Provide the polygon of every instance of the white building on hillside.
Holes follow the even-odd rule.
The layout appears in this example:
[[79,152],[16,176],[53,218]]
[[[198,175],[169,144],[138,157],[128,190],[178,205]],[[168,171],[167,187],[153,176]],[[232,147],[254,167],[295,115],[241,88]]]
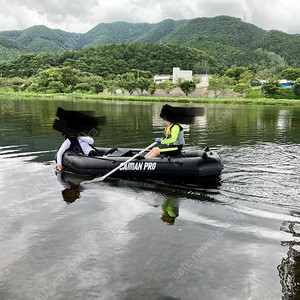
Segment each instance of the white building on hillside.
[[193,79],[193,71],[189,70],[180,70],[180,68],[176,67],[174,67],[173,70],[173,84],[177,84],[179,80],[185,80],[192,81]]
[[158,84],[162,82],[167,80],[172,81],[173,79],[172,75],[155,75],[154,77],[154,81],[157,85]]
[[180,70],[180,68],[176,67],[174,67],[173,70],[173,75],[155,75],[154,77],[154,81],[156,84],[160,84],[159,83],[167,80],[172,81],[173,84],[177,84],[179,80],[185,80],[192,81],[193,79],[193,72],[190,70]]

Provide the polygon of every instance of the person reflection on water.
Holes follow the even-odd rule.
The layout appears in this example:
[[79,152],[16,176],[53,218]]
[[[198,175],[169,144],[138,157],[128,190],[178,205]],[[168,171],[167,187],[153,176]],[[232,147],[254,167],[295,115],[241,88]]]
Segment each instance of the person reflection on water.
[[182,126],[176,123],[174,123],[167,121],[167,124],[165,130],[165,137],[161,139],[162,138],[157,138],[154,140],[162,145],[161,147],[154,147],[149,153],[145,155],[145,158],[151,158],[156,157],[161,153],[163,153],[172,156],[176,156],[181,154],[181,152],[182,148],[185,143],[184,136],[184,131]]
[[57,179],[60,184],[62,185],[64,189],[61,191],[62,195],[64,201],[69,204],[73,202],[81,197],[81,193],[82,189],[80,185],[78,184],[73,183],[69,181],[64,180],[62,172],[56,172]]
[[165,222],[169,225],[174,225],[176,217],[178,217],[179,213],[179,208],[177,203],[174,199],[169,197],[166,200],[162,206],[163,213],[161,219],[164,223]]
[[74,151],[76,153],[81,153],[87,156],[94,156],[98,155],[98,154],[95,149],[91,146],[94,142],[94,138],[87,136],[82,136],[77,129],[68,128],[64,130],[63,135],[65,135],[65,140],[61,146],[57,153],[57,161],[56,170],[60,172],[63,171],[62,162],[62,158],[65,151],[70,150]]

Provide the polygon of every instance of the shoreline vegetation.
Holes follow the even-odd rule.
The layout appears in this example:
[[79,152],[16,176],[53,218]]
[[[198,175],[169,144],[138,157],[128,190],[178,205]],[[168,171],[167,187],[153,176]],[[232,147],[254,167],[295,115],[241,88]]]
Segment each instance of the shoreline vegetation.
[[0,91],[0,99],[4,97],[11,99],[28,99],[32,98],[37,99],[74,100],[92,100],[96,101],[101,100],[132,101],[168,102],[191,103],[212,103],[235,104],[243,104],[266,105],[277,105],[296,106],[300,106],[300,99],[283,99],[261,98],[254,99],[250,98],[219,98],[203,97],[199,98],[187,97],[158,96],[120,95],[93,94],[75,93],[60,93],[50,94],[36,93],[14,92],[6,92]]

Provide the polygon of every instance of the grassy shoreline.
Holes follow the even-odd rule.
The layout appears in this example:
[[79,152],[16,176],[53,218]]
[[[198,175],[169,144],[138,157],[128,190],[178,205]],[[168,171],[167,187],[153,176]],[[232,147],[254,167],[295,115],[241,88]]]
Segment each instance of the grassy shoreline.
[[130,101],[140,101],[163,102],[169,102],[192,103],[207,103],[240,104],[245,104],[268,105],[283,105],[300,106],[300,99],[278,99],[260,98],[256,99],[244,98],[184,98],[171,97],[141,96],[112,95],[99,95],[91,94],[93,95],[83,94],[42,94],[34,93],[12,92],[0,92],[0,100],[2,97],[6,97],[10,99],[32,98],[37,99],[45,99],[78,100],[107,100]]

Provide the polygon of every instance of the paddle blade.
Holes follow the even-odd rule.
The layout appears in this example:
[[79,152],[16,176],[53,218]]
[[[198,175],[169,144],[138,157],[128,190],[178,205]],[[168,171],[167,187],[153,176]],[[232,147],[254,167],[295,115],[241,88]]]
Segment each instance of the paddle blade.
[[105,177],[103,176],[101,177],[95,178],[92,180],[84,182],[85,183],[87,184],[92,183],[102,182],[106,177],[105,175]]

